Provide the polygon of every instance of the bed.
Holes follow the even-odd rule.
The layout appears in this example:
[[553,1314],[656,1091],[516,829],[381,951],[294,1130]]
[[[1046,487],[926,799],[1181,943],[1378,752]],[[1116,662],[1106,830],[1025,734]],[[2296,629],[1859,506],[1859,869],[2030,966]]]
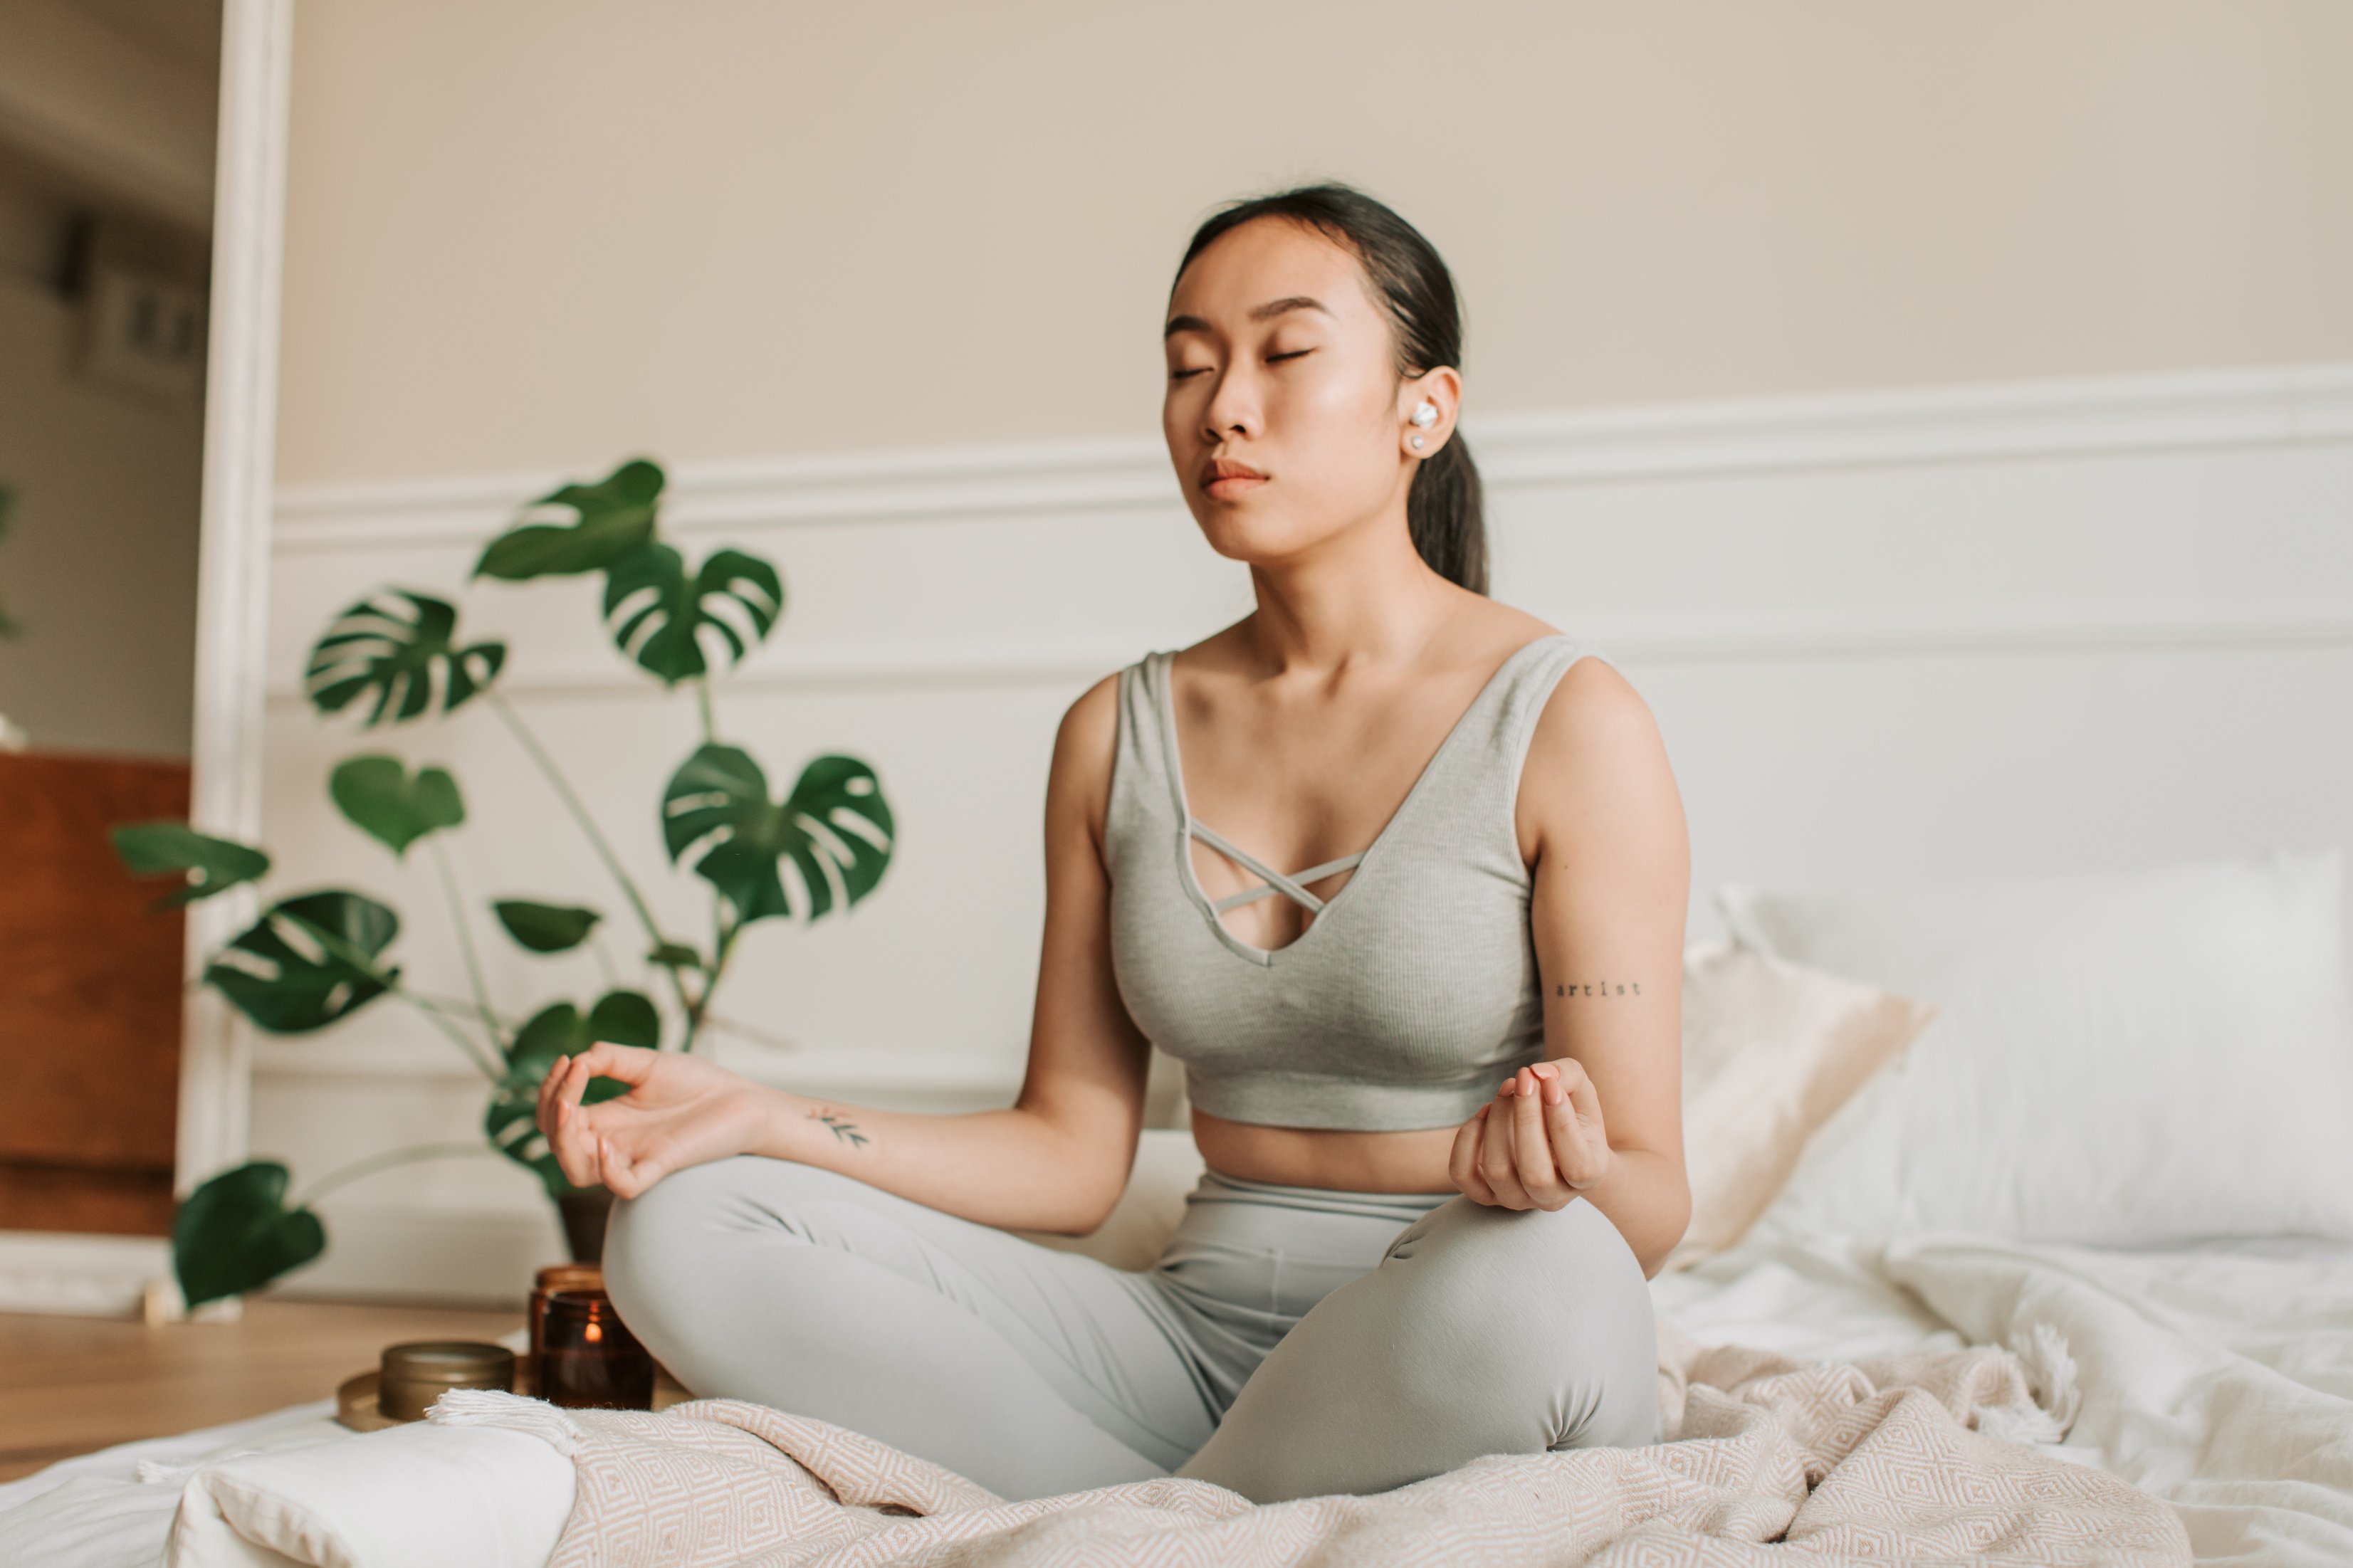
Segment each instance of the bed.
[[[1852,1245],[1766,1236],[1653,1283],[1661,1314],[1702,1342],[1750,1345],[1810,1360],[1851,1361],[1906,1350],[2017,1341],[2027,1323],[2052,1323],[2065,1336],[2081,1401],[2063,1440],[2047,1451],[2110,1472],[2162,1498],[2183,1521],[2199,1563],[2264,1568],[2337,1568],[2353,1561],[2353,1243],[2272,1238],[2133,1249],[2030,1245],[1955,1236],[1914,1237],[1883,1258]],[[161,1562],[184,1480],[217,1454],[349,1441],[323,1401],[229,1427],[136,1444],[69,1461],[0,1489],[0,1561],[68,1568],[142,1568]]]
[[[2032,1454],[2036,1486],[2066,1470],[2124,1481],[2200,1563],[2300,1568],[2353,1563],[2353,1048],[2339,857],[2260,856],[2124,875],[1825,896],[1725,890],[1733,942],[1695,949],[1686,969],[1686,1108],[1694,1136],[1695,1231],[1722,1242],[1683,1254],[1651,1283],[1663,1346],[1746,1347],[1709,1364],[1858,1363],[1886,1372],[1980,1347],[2032,1402],[1947,1402],[1976,1454]],[[102,1568],[164,1562],[176,1512],[185,1568],[285,1562],[724,1562],[632,1548],[586,1554],[566,1521],[592,1502],[588,1437],[528,1432],[528,1414],[353,1438],[317,1404],[250,1423],[89,1455],[0,1489],[0,1561]],[[1085,1248],[1130,1267],[1156,1249],[1199,1163],[1183,1132],[1148,1131],[1127,1197]],[[318,1492],[312,1537],[275,1536],[285,1555],[251,1548],[232,1483],[277,1466]],[[1920,1560],[1850,1531],[1833,1552],[1730,1527],[1722,1542],[1684,1532],[1655,1561]],[[381,1458],[429,1447],[445,1468],[430,1521],[407,1499],[376,1495],[343,1459],[369,1442]],[[1267,1562],[1398,1561],[1396,1536],[1305,1535],[1278,1552],[1259,1535],[1251,1552]],[[1968,1561],[2180,1561],[2176,1552],[2085,1544],[2079,1552],[1995,1549],[1952,1554]],[[1199,1498],[1132,1497],[1086,1517],[1164,1532]],[[1519,1561],[1615,1562],[1610,1545],[1562,1531],[1518,1542]],[[1037,1562],[1074,1541],[1030,1519],[1029,1556],[966,1540],[956,1561]],[[856,1561],[899,1561],[878,1533],[915,1511],[862,1506]],[[773,1436],[807,1464],[785,1468],[823,1475],[827,1460]],[[744,1554],[742,1562],[836,1561],[830,1556]]]

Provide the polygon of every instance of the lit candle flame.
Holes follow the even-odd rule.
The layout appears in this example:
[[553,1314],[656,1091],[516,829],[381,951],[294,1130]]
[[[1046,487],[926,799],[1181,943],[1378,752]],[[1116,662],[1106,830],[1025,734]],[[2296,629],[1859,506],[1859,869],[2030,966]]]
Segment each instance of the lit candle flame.
[[600,1342],[603,1336],[601,1324],[592,1321],[586,1325],[585,1337],[589,1343]]

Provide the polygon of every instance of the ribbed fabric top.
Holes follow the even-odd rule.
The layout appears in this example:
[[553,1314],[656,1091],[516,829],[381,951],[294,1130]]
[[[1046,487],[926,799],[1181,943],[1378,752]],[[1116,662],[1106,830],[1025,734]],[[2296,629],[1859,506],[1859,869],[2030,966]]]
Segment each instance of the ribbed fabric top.
[[1319,1129],[1395,1131],[1456,1125],[1477,1110],[1506,1074],[1543,1058],[1542,1005],[1529,921],[1530,879],[1518,850],[1514,815],[1519,777],[1535,721],[1561,675],[1587,650],[1555,634],[1515,649],[1473,700],[1342,888],[1327,900],[1285,891],[1318,912],[1288,946],[1261,950],[1229,932],[1194,874],[1190,839],[1225,843],[1189,816],[1168,689],[1171,652],[1154,653],[1122,672],[1115,761],[1106,826],[1112,952],[1120,995],[1144,1034],[1185,1065],[1191,1101],[1208,1113],[1240,1122]]

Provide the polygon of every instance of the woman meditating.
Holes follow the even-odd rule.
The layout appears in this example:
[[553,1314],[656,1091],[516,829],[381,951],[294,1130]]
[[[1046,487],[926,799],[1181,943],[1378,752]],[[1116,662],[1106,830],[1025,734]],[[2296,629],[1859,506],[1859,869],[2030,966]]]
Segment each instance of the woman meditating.
[[[617,1194],[605,1259],[609,1290],[631,1328],[697,1394],[743,1397],[857,1429],[1018,1500],[1176,1472],[1265,1500],[1396,1488],[1485,1456],[1657,1441],[1654,1327],[1647,1284],[1689,1217],[1680,1132],[1678,1001],[1689,854],[1678,793],[1653,720],[1623,678],[1545,624],[1488,598],[1479,477],[1457,433],[1461,327],[1451,276],[1423,237],[1388,207],[1346,187],[1316,185],[1234,205],[1200,227],[1178,268],[1166,323],[1165,439],[1208,546],[1250,567],[1256,612],[1190,648],[1151,656],[1088,689],[1060,724],[1046,797],[1047,917],[1026,1079],[1011,1109],[961,1116],[883,1112],[776,1091],[695,1058],[597,1045],[549,1075],[538,1115],[569,1177]],[[1135,1156],[1151,1045],[1184,1062],[1204,1174],[1157,1265],[1134,1274],[1008,1232],[1089,1233],[1113,1209]],[[624,1097],[583,1106],[595,1075],[631,1085]]]

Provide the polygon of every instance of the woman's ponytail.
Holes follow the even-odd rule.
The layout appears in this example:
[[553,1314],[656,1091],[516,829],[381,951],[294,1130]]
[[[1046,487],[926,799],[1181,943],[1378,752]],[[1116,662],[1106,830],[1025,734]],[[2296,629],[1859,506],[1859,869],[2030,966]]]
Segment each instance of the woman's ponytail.
[[1419,554],[1432,570],[1457,584],[1484,595],[1488,590],[1488,558],[1484,527],[1482,480],[1471,453],[1458,428],[1441,450],[1423,461],[1411,482],[1408,500],[1409,533]]

